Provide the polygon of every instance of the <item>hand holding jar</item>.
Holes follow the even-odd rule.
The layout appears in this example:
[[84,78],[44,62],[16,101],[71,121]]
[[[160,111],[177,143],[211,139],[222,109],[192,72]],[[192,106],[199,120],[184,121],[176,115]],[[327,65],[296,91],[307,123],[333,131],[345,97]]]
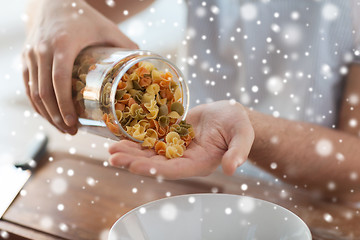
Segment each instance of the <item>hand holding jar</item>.
[[84,1],[65,0],[59,1],[41,0],[33,3],[34,9],[29,9],[29,13],[30,17],[28,23],[26,44],[23,54],[23,77],[27,93],[35,110],[57,128],[61,131],[75,134],[77,130],[77,116],[72,102],[71,89],[72,85],[71,81],[71,77],[74,60],[81,50],[90,45],[105,45],[121,47],[132,49],[137,48],[137,45],[128,38],[118,29],[117,25],[89,5]]

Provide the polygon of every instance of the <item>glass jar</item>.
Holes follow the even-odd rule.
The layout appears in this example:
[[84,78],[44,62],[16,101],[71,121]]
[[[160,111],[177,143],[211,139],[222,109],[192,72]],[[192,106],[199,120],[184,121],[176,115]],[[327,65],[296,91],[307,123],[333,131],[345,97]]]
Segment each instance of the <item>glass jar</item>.
[[179,87],[181,95],[177,102],[182,104],[184,111],[177,123],[185,119],[189,106],[189,92],[187,84],[180,70],[168,60],[152,52],[140,50],[131,50],[109,47],[89,47],[80,52],[74,63],[72,78],[72,91],[74,103],[78,116],[79,127],[87,132],[116,140],[127,139],[139,142],[143,142],[127,133],[122,124],[118,120],[116,109],[118,87],[122,80],[124,75],[135,65],[145,61],[153,64],[156,69],[165,73],[169,72],[176,83]]

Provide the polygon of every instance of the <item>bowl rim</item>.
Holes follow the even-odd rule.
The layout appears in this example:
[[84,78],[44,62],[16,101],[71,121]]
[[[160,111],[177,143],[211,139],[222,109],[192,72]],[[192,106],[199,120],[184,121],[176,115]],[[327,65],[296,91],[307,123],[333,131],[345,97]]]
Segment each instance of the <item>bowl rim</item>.
[[229,197],[246,199],[251,199],[269,205],[273,205],[273,206],[281,209],[287,212],[300,222],[304,227],[310,237],[310,239],[312,239],[312,235],[310,230],[306,223],[297,215],[293,212],[288,209],[277,204],[269,201],[253,197],[234,194],[222,193],[196,193],[192,194],[185,194],[168,197],[166,197],[155,200],[149,202],[139,206],[129,211],[123,215],[118,219],[115,222],[110,229],[108,237],[108,240],[117,224],[131,214],[132,214],[140,209],[140,208],[155,204],[157,204],[160,202],[164,202],[177,198],[188,198],[192,196],[197,197],[195,196],[202,197],[216,196],[219,197]]

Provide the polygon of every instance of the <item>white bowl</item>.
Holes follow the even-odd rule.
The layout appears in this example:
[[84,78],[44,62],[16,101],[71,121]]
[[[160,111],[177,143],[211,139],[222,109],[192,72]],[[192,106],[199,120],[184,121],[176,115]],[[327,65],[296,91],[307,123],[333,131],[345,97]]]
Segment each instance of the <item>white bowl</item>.
[[109,240],[211,240],[218,240],[222,239],[227,240],[283,240],[287,239],[296,240],[311,240],[311,234],[305,223],[298,217],[287,209],[272,203],[262,200],[254,198],[236,195],[222,194],[192,194],[167,198],[154,201],[136,208],[121,217],[112,227],[109,234]]

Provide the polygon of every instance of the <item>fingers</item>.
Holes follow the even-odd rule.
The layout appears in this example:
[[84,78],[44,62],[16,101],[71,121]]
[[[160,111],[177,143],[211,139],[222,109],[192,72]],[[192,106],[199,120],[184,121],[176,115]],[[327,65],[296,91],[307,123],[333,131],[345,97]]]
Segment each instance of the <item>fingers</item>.
[[[53,124],[52,120],[48,113],[47,112],[45,107],[40,97],[39,91],[38,72],[38,66],[36,57],[33,49],[28,49],[25,55],[25,57],[26,63],[28,67],[28,76],[27,78],[29,79],[28,84],[30,98],[32,103],[35,107],[36,110],[45,118],[51,123]],[[26,81],[26,78],[23,80]],[[26,69],[25,72],[26,74]]]
[[186,178],[194,176],[198,176],[202,175],[201,170],[200,162],[194,160],[189,158],[175,158],[170,160],[163,156],[158,155],[150,159],[148,158],[139,158],[135,160],[133,156],[127,156],[130,160],[134,160],[129,164],[128,169],[129,171],[135,174],[147,176],[160,176],[166,179],[173,180]]
[[52,121],[58,128],[71,134],[76,134],[76,128],[69,128],[64,122],[59,111],[53,87],[52,80],[52,62],[53,56],[51,52],[47,48],[45,44],[41,44],[36,52],[37,52],[37,59],[39,66],[38,71],[39,91],[39,95],[42,100],[43,104],[52,120]]
[[155,152],[151,150],[147,149],[145,149],[138,143],[133,142],[128,140],[122,140],[118,142],[111,145],[109,149],[109,153],[112,154],[121,153],[132,154],[136,156],[147,157],[151,157],[155,155]]
[[235,132],[230,142],[228,149],[224,155],[222,159],[222,167],[225,174],[229,175],[233,175],[237,167],[238,167],[246,161],[248,157],[252,144],[254,140],[254,134],[250,124],[249,128],[242,128]]
[[[71,127],[75,127],[77,123],[77,117],[74,105],[72,101],[72,95],[71,87],[72,89],[71,81],[72,69],[73,63],[77,54],[73,49],[59,48],[55,51],[53,59],[52,78],[52,82],[54,89],[59,110],[61,114],[62,118],[67,126]],[[60,50],[63,49],[63,51]]]

